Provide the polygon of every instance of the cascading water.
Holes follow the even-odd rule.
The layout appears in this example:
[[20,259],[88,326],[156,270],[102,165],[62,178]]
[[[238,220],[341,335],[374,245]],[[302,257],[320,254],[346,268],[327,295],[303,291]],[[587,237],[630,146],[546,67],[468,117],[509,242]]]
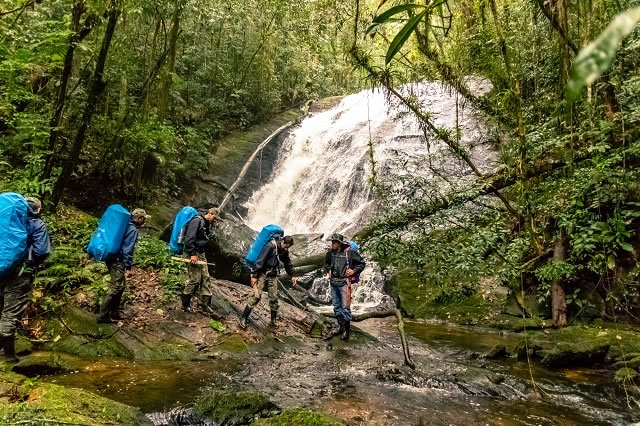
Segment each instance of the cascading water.
[[[368,90],[344,98],[335,108],[307,117],[289,136],[284,142],[271,180],[256,191],[247,203],[248,213],[246,223],[256,230],[269,223],[278,223],[289,233],[310,233],[321,232],[328,235],[335,231],[350,235],[366,224],[376,211],[376,196],[370,184],[371,172],[369,141],[372,141],[377,175],[384,181],[391,177],[417,173],[398,164],[397,158],[416,161],[443,148],[442,144],[428,143],[418,122],[404,109],[388,104],[384,92]],[[491,156],[491,150],[485,145],[477,144],[486,133],[485,127],[476,120],[472,111],[458,102],[455,90],[436,82],[430,82],[404,86],[401,91],[415,97],[432,116],[433,124],[451,130],[454,135],[457,122],[463,145],[473,142],[472,157],[483,167]],[[417,171],[428,178],[431,172],[426,166]],[[449,174],[465,174],[451,168]]]
[[[276,223],[282,226],[288,234],[324,233],[325,237],[336,231],[351,236],[366,224],[378,210],[379,202],[370,182],[372,174],[371,150],[372,148],[376,175],[384,182],[399,181],[403,178],[418,175],[425,179],[433,178],[432,168],[424,166],[424,158],[439,155],[437,168],[455,179],[464,179],[469,172],[460,162],[445,155],[444,145],[423,130],[412,113],[407,113],[406,108],[390,104],[381,90],[367,90],[344,98],[337,106],[306,118],[284,141],[271,179],[254,193],[247,203],[248,212],[246,222],[254,229],[261,229],[265,224]],[[428,82],[403,86],[400,91],[422,105],[423,109],[431,114],[431,120],[436,126],[450,130],[453,135],[459,135],[461,144],[468,147],[475,162],[483,170],[489,169],[493,154],[487,144],[480,143],[487,133],[469,107],[463,105],[455,90],[438,82]],[[378,265],[369,261],[361,282],[353,287],[353,304],[356,311],[374,307],[385,308],[392,304],[391,298],[383,293],[384,277]],[[312,291],[320,299],[331,300],[327,278],[320,273],[315,275]],[[483,90],[481,81],[470,82],[473,90]],[[403,200],[397,199],[392,202],[398,206]]]

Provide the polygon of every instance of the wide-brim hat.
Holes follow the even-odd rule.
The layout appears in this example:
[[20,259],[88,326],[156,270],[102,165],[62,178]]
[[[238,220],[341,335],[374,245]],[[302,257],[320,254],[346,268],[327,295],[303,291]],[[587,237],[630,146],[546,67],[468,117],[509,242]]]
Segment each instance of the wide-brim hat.
[[147,214],[145,210],[140,208],[137,208],[133,210],[132,215],[134,217],[143,217],[146,219],[150,219],[151,217],[151,216]]
[[348,245],[349,243],[342,234],[337,233],[333,233],[331,237],[331,241],[337,241],[344,245]]

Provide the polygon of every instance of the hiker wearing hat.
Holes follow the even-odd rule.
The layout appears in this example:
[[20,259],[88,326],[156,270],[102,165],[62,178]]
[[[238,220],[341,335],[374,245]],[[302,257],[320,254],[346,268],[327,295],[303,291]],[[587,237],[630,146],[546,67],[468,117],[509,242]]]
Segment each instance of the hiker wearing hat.
[[4,352],[7,362],[15,363],[19,361],[15,352],[15,331],[31,298],[31,292],[35,274],[51,252],[51,242],[46,226],[40,217],[41,203],[39,199],[32,197],[27,197],[27,220],[26,224],[27,236],[27,256],[11,274],[0,278],[0,349],[4,348]]
[[333,308],[339,327],[336,331],[332,333],[331,337],[342,335],[341,340],[348,341],[350,336],[350,322],[352,317],[350,309],[351,301],[351,282],[350,277],[361,273],[365,266],[365,263],[358,252],[351,250],[349,242],[345,240],[344,235],[336,233],[331,236],[332,245],[331,249],[327,252],[325,259],[325,270],[329,275]]
[[[190,260],[188,267],[188,278],[181,296],[182,306],[183,311],[187,312],[191,312],[190,304],[193,296],[199,293],[202,305],[206,313],[213,315],[217,315],[211,306],[212,292],[206,256],[205,253],[209,240],[210,225],[218,215],[218,210],[215,208],[210,208],[204,213],[200,213],[193,217],[185,226],[184,249],[184,253]],[[206,264],[198,264],[198,261],[202,261]]]
[[120,308],[122,297],[126,284],[126,278],[130,278],[131,271],[133,263],[133,256],[135,247],[139,232],[138,228],[142,227],[151,216],[147,214],[145,210],[140,208],[135,208],[131,214],[131,218],[124,233],[120,250],[119,252],[109,256],[105,262],[110,274],[111,280],[107,294],[104,298],[100,308],[98,320],[99,323],[111,323],[122,319],[120,313]]

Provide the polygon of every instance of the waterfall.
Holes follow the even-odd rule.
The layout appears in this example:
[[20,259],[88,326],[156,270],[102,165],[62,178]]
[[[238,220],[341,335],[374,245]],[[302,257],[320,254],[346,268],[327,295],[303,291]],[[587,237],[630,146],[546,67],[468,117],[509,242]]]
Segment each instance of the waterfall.
[[[269,223],[278,223],[290,234],[321,232],[327,235],[337,231],[350,236],[367,222],[377,211],[376,195],[370,184],[371,172],[369,141],[372,141],[377,174],[384,180],[396,176],[421,174],[428,179],[431,173],[428,167],[414,167],[421,159],[443,150],[443,144],[437,143],[436,138],[425,133],[413,116],[404,109],[390,104],[381,90],[368,90],[345,97],[335,108],[309,116],[283,141],[275,169],[270,180],[253,194],[247,203],[248,212],[246,223],[257,230]],[[487,132],[475,117],[470,107],[464,105],[453,89],[438,82],[429,82],[403,86],[400,91],[414,97],[431,115],[434,125],[450,129],[455,136],[456,122],[460,130],[462,144],[469,146],[473,141],[472,156],[484,169],[492,155],[491,150],[484,144],[478,144]],[[462,176],[469,171],[452,159],[447,167],[447,174]]]
[[[469,178],[471,174],[467,166],[451,156],[437,138],[424,131],[411,113],[401,106],[390,103],[381,90],[368,90],[345,97],[336,107],[308,116],[284,139],[271,180],[255,191],[246,204],[248,211],[246,223],[257,230],[270,223],[278,223],[289,234],[322,233],[326,236],[338,231],[349,237],[363,227],[378,211],[380,201],[370,183],[371,175],[370,146],[372,146],[377,176],[385,183],[392,182],[401,194],[404,178],[420,178],[428,181],[445,173],[449,178],[436,181],[437,190],[445,190],[443,183]],[[448,129],[469,150],[474,161],[483,172],[490,169],[494,153],[486,142],[487,131],[470,108],[464,104],[454,89],[439,82],[428,82],[402,86],[399,91],[420,103],[437,127]],[[373,309],[386,309],[394,304],[392,298],[384,293],[385,278],[379,266],[373,262],[368,262],[360,282],[353,286],[352,307],[355,313]],[[305,275],[305,280],[313,281],[311,292],[320,299],[330,301],[330,290],[327,277],[320,271]],[[476,79],[468,81],[469,89],[477,93],[487,91],[486,85]],[[387,198],[393,206],[403,205],[405,197]]]

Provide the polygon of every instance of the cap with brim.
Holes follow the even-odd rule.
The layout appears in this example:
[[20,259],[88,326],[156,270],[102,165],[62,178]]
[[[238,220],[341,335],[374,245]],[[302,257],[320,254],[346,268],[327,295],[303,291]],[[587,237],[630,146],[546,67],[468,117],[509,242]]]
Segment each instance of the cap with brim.
[[148,215],[144,209],[143,209],[138,208],[133,210],[132,215],[134,217],[143,217],[146,219],[150,219],[151,217],[152,216]]
[[341,234],[336,233],[331,236],[331,240],[332,242],[335,241],[339,242],[344,245],[348,244],[348,242],[347,242],[342,234]]

